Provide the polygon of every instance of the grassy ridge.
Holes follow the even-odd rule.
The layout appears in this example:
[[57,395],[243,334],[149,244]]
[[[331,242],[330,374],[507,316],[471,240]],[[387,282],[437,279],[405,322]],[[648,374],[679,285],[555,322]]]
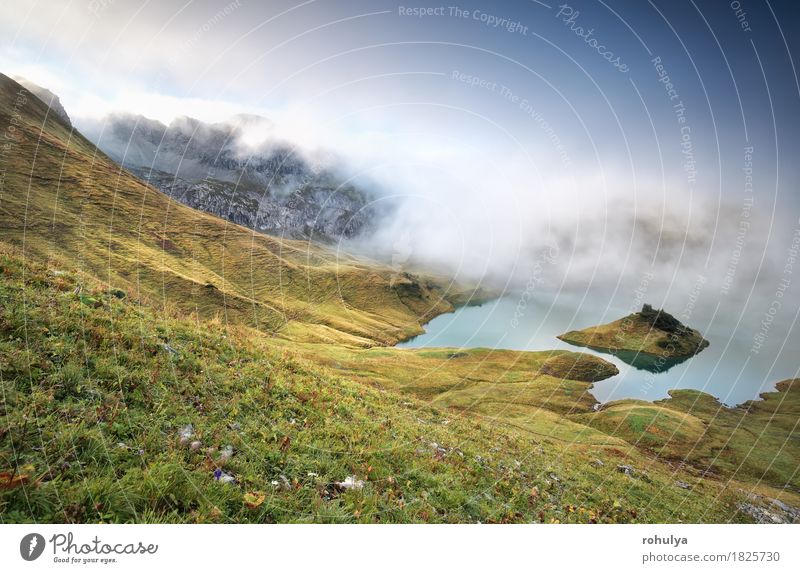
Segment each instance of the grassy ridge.
[[[179,205],[127,174],[55,117],[45,119],[46,107],[4,75],[0,79],[0,127],[14,136],[2,155],[0,298],[0,518],[4,521],[422,521],[571,521],[580,522],[747,521],[753,517],[739,508],[773,498],[798,506],[795,447],[796,395],[793,386],[739,410],[712,415],[713,397],[676,394],[666,403],[609,406],[596,412],[590,383],[616,373],[606,361],[569,352],[409,350],[381,347],[422,331],[420,323],[469,300],[469,295],[431,277],[395,273],[392,269],[314,245],[263,236]],[[178,435],[188,424],[198,446],[194,451]],[[768,437],[753,451],[753,431]],[[676,441],[662,438],[678,429]]]
[[45,105],[9,78],[0,74],[0,126],[14,126],[14,136],[4,156],[4,178],[0,198],[0,221],[4,240],[22,248],[24,254],[45,260],[53,258],[74,263],[78,268],[151,304],[194,312],[201,318],[221,317],[227,323],[248,325],[263,331],[302,339],[360,345],[389,344],[422,332],[421,325],[435,315],[453,310],[452,300],[462,300],[466,294],[451,284],[447,290],[435,281],[405,274],[397,281],[392,269],[304,242],[279,239],[262,235],[176,203],[116,165],[84,138],[46,110]]
[[381,349],[357,350],[332,346],[322,347],[315,346],[303,350],[309,358],[328,365],[362,382],[407,393],[440,407],[505,424],[541,437],[573,443],[604,445],[633,445],[671,463],[690,464],[700,472],[719,477],[741,479],[800,491],[800,479],[797,470],[800,448],[796,439],[800,414],[800,382],[788,380],[778,383],[777,391],[762,394],[762,400],[752,401],[735,408],[727,408],[709,394],[692,390],[672,390],[670,399],[653,403],[639,400],[621,400],[601,406],[591,394],[591,382],[581,381],[588,373],[597,380],[616,374],[615,366],[592,356],[563,351],[532,352],[480,349]]
[[694,390],[670,390],[670,398],[653,403],[635,400],[623,400],[607,404],[596,413],[569,416],[573,420],[614,435],[653,452],[661,458],[690,463],[710,473],[718,475],[736,475],[737,478],[783,486],[797,491],[800,487],[800,477],[797,471],[800,447],[797,440],[798,424],[800,417],[800,379],[779,381],[776,392],[762,393],[762,399],[729,408],[710,395]]
[[483,349],[411,349],[377,348],[361,351],[344,347],[316,345],[297,349],[309,358],[329,366],[362,383],[407,393],[438,407],[480,418],[503,422],[535,435],[573,443],[625,445],[623,441],[572,422],[564,416],[569,413],[592,411],[597,402],[590,393],[591,383],[577,379],[585,376],[588,369],[597,380],[614,375],[618,371],[612,364],[593,356],[563,351],[525,352]]
[[[69,269],[47,268],[0,248],[0,384],[3,395],[0,430],[0,522],[50,521],[65,522],[473,522],[570,522],[747,521],[749,517],[738,510],[743,490],[779,495],[767,488],[702,479],[690,471],[673,469],[617,439],[612,447],[558,442],[506,425],[448,412],[411,397],[374,388],[281,350],[274,340],[249,328],[194,320],[138,306],[126,296]],[[201,442],[195,451],[179,435],[191,423],[188,440]],[[633,476],[616,471],[619,463],[638,468]],[[362,488],[340,486],[350,475]],[[691,491],[675,486],[677,480],[695,483]]]

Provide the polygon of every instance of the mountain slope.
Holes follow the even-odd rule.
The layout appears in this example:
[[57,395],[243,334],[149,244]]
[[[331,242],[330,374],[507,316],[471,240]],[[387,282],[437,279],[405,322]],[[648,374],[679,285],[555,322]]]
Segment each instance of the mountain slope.
[[53,92],[34,83],[22,77],[14,77],[14,80],[27,89],[50,108],[52,112],[62,119],[66,124],[71,126],[71,121],[59,98]]
[[[0,79],[0,125],[12,126],[14,137],[3,158],[4,182],[0,195],[0,222],[5,240],[22,247],[24,255],[59,259],[60,263],[98,277],[148,303],[181,308],[207,318],[220,313],[226,322],[245,324],[265,332],[287,334],[306,340],[332,340],[355,345],[389,344],[422,331],[419,323],[454,308],[447,298],[464,296],[455,289],[446,290],[434,280],[408,275],[397,281],[394,270],[305,242],[283,240],[258,234],[182,205],[145,184],[120,167],[54,114],[46,116],[47,106],[4,75]],[[416,287],[404,290],[406,282]]]
[[173,198],[187,205],[261,232],[292,238],[311,238],[317,241],[335,241],[356,236],[371,230],[378,215],[370,194],[338,177],[329,169],[314,167],[288,144],[270,141],[255,146],[243,143],[251,132],[270,133],[269,121],[256,116],[239,115],[224,123],[208,124],[192,118],[178,118],[168,125],[140,116],[113,113],[100,122],[87,125],[89,139],[117,162]]
[[[796,504],[796,496],[762,486],[706,479],[687,468],[674,470],[615,439],[611,447],[555,442],[507,425],[446,412],[410,397],[367,387],[332,370],[275,349],[269,339],[246,328],[192,320],[135,304],[123,293],[83,275],[41,265],[0,244],[0,479],[0,522],[190,522],[568,522],[572,523],[753,521],[741,507],[745,500],[775,514],[771,499]],[[632,475],[618,471],[620,463],[636,469]]]
[[[772,453],[782,466],[763,483],[749,471],[739,473],[746,437],[734,432],[735,455],[719,465],[720,479],[709,478],[704,457],[677,468],[637,443],[641,432],[621,433],[579,417],[592,414],[591,382],[614,373],[603,361],[577,358],[575,354],[374,348],[421,331],[420,323],[471,297],[430,277],[410,275],[309,243],[268,237],[183,206],[124,171],[65,123],[23,87],[0,75],[0,125],[9,143],[2,148],[0,190],[0,385],[0,518],[4,521],[626,521],[750,521],[779,504],[799,505],[793,483],[782,481],[787,460]],[[792,400],[772,399],[743,425],[768,429],[775,416],[797,419]],[[692,416],[669,415],[667,430],[687,419],[697,429]],[[202,443],[195,451],[181,443],[181,433]],[[662,406],[677,412],[684,402]],[[795,519],[788,509],[779,518]],[[780,426],[793,439],[795,430]]]

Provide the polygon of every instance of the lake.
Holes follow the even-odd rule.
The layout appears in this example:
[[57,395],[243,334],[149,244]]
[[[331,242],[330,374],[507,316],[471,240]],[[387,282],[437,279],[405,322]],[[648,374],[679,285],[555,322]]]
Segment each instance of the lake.
[[591,349],[574,346],[556,339],[559,334],[613,321],[624,316],[625,312],[614,314],[606,307],[593,308],[584,304],[560,305],[544,299],[528,298],[526,304],[520,305],[521,297],[508,296],[476,306],[461,307],[453,313],[437,316],[425,326],[426,333],[398,345],[402,348],[434,347],[507,349],[528,351],[562,349],[595,354],[615,364],[620,370],[618,375],[594,384],[592,394],[601,402],[625,398],[653,400],[668,397],[667,390],[678,388],[697,389],[716,396],[725,404],[734,405],[758,397],[759,393],[773,389],[776,382],[796,375],[797,366],[793,361],[793,353],[751,353],[752,337],[733,337],[718,320],[711,332],[705,332],[695,324],[687,325],[699,329],[711,345],[692,358],[652,372],[646,363],[638,363],[629,356],[616,356]]

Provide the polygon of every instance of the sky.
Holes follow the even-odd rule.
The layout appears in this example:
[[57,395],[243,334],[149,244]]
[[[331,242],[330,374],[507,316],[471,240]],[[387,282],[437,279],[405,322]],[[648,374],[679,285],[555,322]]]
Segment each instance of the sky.
[[[524,289],[530,286],[578,297],[598,297],[618,309],[629,306],[645,276],[652,272],[648,296],[658,305],[684,309],[702,276],[704,302],[697,312],[713,308],[747,317],[754,325],[769,311],[783,280],[800,282],[787,271],[799,219],[800,85],[798,81],[800,11],[792,1],[534,1],[434,3],[366,0],[130,2],[122,0],[4,2],[0,8],[0,72],[23,76],[57,93],[77,127],[116,111],[137,113],[166,122],[183,115],[219,122],[237,113],[255,113],[271,119],[275,134],[308,152],[327,149],[342,157],[355,181],[377,188],[377,201],[392,201],[400,206],[365,248],[503,287]],[[795,296],[781,305],[784,333],[793,328],[800,284],[791,284]]]

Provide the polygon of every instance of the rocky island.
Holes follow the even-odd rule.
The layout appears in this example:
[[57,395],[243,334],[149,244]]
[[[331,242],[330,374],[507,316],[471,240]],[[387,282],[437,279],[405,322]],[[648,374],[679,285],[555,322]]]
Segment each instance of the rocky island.
[[710,344],[699,332],[684,325],[676,318],[663,310],[657,310],[648,304],[644,304],[640,312],[634,313],[613,322],[576,331],[571,331],[558,336],[560,340],[580,346],[584,346],[616,354],[623,352],[650,355],[667,359],[689,358],[702,350]]

